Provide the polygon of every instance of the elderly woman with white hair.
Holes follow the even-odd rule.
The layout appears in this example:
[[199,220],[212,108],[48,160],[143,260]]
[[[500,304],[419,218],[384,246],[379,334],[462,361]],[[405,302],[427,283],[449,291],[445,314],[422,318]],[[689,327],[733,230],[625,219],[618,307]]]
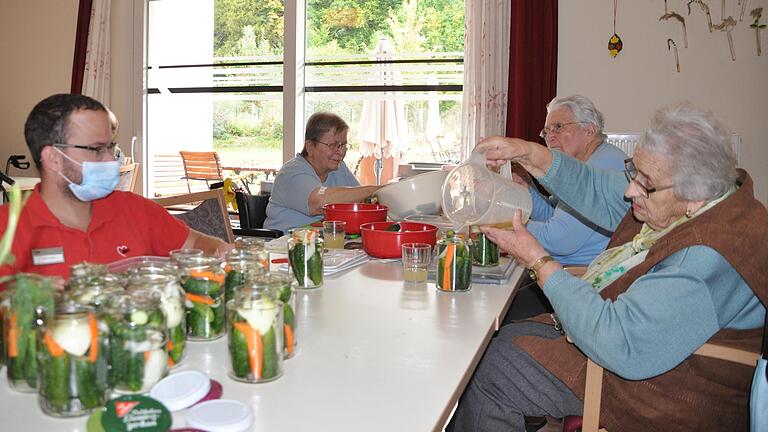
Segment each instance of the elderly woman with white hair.
[[[544,127],[540,134],[550,149],[559,151],[591,166],[622,172],[627,155],[621,150],[606,141],[603,115],[589,98],[579,95],[554,98],[547,106],[547,114]],[[610,238],[611,232],[585,219],[575,210],[563,202],[555,195],[546,197],[530,184],[530,179],[526,173],[516,170],[518,182],[529,184],[533,205],[527,229],[553,258],[564,265],[585,266],[604,250]],[[517,295],[503,322],[526,318],[551,310],[551,306],[534,282],[526,280],[518,291]]]
[[562,153],[520,139],[492,137],[478,145],[493,166],[511,160],[520,163],[558,197],[598,225],[614,231],[609,248],[592,262],[580,279],[568,273],[523,226],[519,212],[514,216],[514,232],[483,227],[483,231],[529,270],[554,307],[555,314],[504,326],[492,341],[462,397],[450,428],[457,431],[523,431],[525,416],[552,416],[581,415],[583,408],[586,357],[605,367],[600,424],[610,430],[748,430],[748,394],[752,368],[692,354],[707,341],[758,352],[768,299],[768,211],[753,196],[752,180],[745,171],[737,169],[727,130],[708,112],[687,104],[676,104],[656,112],[633,157],[626,161],[625,177],[612,171],[596,169]]

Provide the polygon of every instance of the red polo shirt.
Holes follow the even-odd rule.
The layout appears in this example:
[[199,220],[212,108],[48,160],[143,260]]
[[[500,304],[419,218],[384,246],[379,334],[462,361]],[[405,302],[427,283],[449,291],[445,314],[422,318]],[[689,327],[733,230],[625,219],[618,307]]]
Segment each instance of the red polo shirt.
[[[92,217],[86,232],[62,225],[49,209],[39,193],[39,184],[32,193],[22,211],[11,250],[16,259],[13,264],[0,266],[0,276],[21,272],[25,272],[68,277],[70,265],[85,261],[93,263],[108,263],[133,256],[167,256],[170,250],[180,248],[189,236],[189,229],[184,223],[170,215],[163,207],[141,196],[127,192],[116,191],[104,198],[93,201]],[[0,232],[4,232],[8,221],[8,204],[0,207]],[[45,249],[49,252],[33,261],[33,251],[40,251]],[[45,263],[45,261],[58,261],[64,262]]]

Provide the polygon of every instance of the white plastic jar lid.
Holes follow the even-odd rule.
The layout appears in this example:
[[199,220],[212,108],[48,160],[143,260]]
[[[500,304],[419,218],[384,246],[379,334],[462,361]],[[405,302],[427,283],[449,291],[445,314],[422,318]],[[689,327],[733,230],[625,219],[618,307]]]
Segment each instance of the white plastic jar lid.
[[254,421],[254,417],[252,409],[240,401],[219,399],[201,403],[189,409],[186,416],[187,426],[195,428],[220,432],[242,432],[250,429]]
[[190,371],[183,371],[171,374],[160,381],[151,389],[150,396],[164,404],[169,411],[176,411],[184,409],[191,406],[207,395],[211,387],[211,383],[209,377],[200,371]]

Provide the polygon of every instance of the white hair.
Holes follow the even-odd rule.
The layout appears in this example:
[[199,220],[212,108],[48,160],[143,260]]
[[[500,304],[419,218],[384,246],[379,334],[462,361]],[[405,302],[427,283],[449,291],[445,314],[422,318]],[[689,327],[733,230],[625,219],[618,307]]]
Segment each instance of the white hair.
[[561,108],[567,108],[573,114],[575,121],[584,124],[590,124],[595,125],[596,133],[604,137],[603,128],[604,130],[604,119],[603,114],[599,111],[591,100],[578,94],[567,96],[554,98],[547,106],[547,112],[550,113]]
[[710,111],[696,107],[688,102],[680,102],[660,109],[653,114],[650,127],[642,136],[637,148],[666,157],[674,178],[674,191],[676,196],[684,200],[693,201],[703,200],[708,201],[722,196],[734,185],[737,177],[736,158],[730,144],[731,133]]

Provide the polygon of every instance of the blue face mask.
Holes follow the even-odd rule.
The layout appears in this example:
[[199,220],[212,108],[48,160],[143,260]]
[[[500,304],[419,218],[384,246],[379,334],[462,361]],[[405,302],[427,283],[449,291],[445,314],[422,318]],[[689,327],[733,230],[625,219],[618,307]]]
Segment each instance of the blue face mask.
[[86,202],[102,198],[113,192],[119,181],[119,172],[120,166],[118,161],[114,161],[92,162],[86,161],[81,164],[73,159],[57,148],[56,148],[61,154],[74,163],[82,167],[82,182],[78,185],[59,172],[62,177],[69,182],[69,188],[77,199]]

